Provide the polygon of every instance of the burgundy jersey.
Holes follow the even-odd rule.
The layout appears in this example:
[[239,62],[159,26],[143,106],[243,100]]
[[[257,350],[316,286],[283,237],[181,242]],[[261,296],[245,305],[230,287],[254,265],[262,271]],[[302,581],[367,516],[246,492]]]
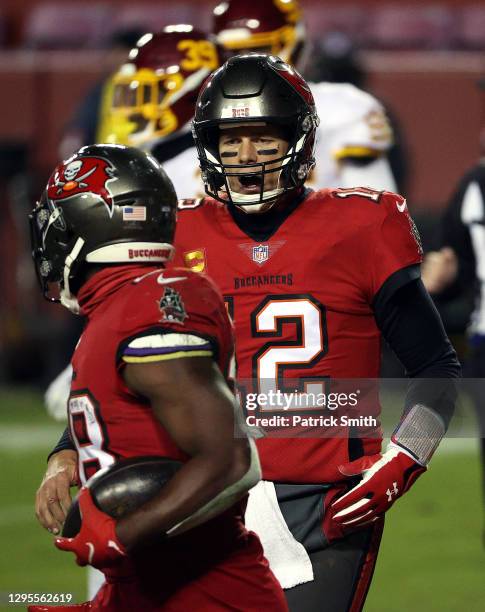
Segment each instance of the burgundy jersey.
[[[314,393],[324,392],[327,379],[378,378],[380,366],[380,334],[373,315],[372,302],[384,282],[396,271],[421,262],[422,253],[418,235],[402,197],[389,192],[378,192],[365,188],[324,190],[308,194],[266,241],[255,240],[241,230],[225,205],[211,199],[184,201],[180,206],[176,236],[176,263],[210,275],[222,292],[235,326],[237,377],[244,384],[249,378],[257,389],[289,387]],[[310,438],[260,439],[258,445],[265,479],[287,482],[332,482],[342,479],[337,466],[349,460],[349,439],[340,432],[336,438]],[[365,453],[379,452],[380,431],[363,444]],[[264,415],[264,406],[258,409]]]
[[80,476],[83,482],[101,467],[109,466],[118,458],[147,455],[164,456],[183,461],[187,458],[170,437],[153,413],[149,404],[131,391],[124,383],[121,371],[125,363],[140,363],[195,356],[213,356],[223,373],[227,374],[233,351],[232,327],[220,294],[208,278],[185,269],[170,269],[128,265],[103,270],[94,275],[82,288],[78,297],[82,310],[88,317],[87,325],[76,348],[73,358],[73,378],[69,403],[69,422],[71,434],[78,452]]

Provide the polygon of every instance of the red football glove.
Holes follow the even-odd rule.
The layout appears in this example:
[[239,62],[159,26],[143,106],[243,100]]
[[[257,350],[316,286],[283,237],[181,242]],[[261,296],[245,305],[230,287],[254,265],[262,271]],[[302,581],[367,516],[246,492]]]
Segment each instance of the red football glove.
[[403,449],[398,445],[391,442],[384,455],[378,454],[363,457],[355,461],[339,466],[339,471],[346,476],[352,476],[363,474],[362,480],[347,493],[334,502],[331,507],[335,513],[333,518],[340,526],[356,529],[367,525],[375,521],[391,507],[396,500],[404,494],[421,474],[426,471],[426,467],[418,463]]
[[76,556],[76,562],[82,566],[89,564],[99,569],[110,567],[118,564],[127,554],[126,550],[117,537],[115,530],[116,521],[98,509],[94,503],[89,489],[83,486],[79,495],[79,506],[82,519],[80,532],[73,538],[56,538],[55,546],[61,550],[74,552]]

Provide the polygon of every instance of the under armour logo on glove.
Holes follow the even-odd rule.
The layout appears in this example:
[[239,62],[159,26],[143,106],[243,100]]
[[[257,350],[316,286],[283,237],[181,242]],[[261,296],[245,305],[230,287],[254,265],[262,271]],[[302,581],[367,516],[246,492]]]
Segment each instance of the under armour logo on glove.
[[391,502],[392,500],[392,496],[395,495],[397,496],[399,492],[398,488],[397,487],[397,482],[394,482],[393,485],[393,490],[387,489],[386,494],[387,492],[388,497],[388,501]]
[[95,505],[88,487],[83,487],[79,495],[79,506],[82,519],[80,532],[73,538],[56,538],[55,546],[61,550],[73,552],[76,556],[76,562],[82,566],[89,564],[99,569],[107,568],[119,564],[127,554],[126,550],[117,537],[115,529],[116,521],[98,509]]
[[355,461],[339,466],[339,471],[346,476],[355,476],[359,474],[364,474],[362,480],[346,494],[333,503],[331,507],[335,512],[333,520],[341,526],[355,529],[366,526],[375,521],[390,508],[395,501],[406,492],[418,477],[426,471],[425,467],[415,461],[410,454],[397,444],[391,442],[386,453],[363,457]]

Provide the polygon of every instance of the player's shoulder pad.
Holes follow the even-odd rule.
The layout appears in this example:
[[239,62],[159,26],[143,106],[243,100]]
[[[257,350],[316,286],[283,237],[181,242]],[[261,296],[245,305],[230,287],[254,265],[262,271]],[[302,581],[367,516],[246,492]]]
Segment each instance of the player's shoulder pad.
[[402,195],[392,192],[384,190],[380,191],[367,187],[357,187],[353,188],[337,188],[329,191],[329,196],[337,203],[342,203],[348,208],[355,208],[357,211],[365,213],[366,217],[370,223],[379,223],[389,216],[402,214],[409,217],[406,200]]
[[218,289],[208,277],[185,268],[173,267],[153,269],[139,276],[126,286],[119,298],[119,308],[120,332],[123,337],[133,337],[146,329],[157,328],[173,329],[189,333],[204,333],[209,334],[226,319],[226,310],[223,299]]
[[380,205],[387,200],[388,195],[399,197],[402,197],[383,190],[376,190],[372,188],[364,186],[358,186],[360,187],[344,188],[336,188],[328,190],[324,190],[333,198],[338,201],[351,205],[356,204],[361,205],[365,203],[369,204]]

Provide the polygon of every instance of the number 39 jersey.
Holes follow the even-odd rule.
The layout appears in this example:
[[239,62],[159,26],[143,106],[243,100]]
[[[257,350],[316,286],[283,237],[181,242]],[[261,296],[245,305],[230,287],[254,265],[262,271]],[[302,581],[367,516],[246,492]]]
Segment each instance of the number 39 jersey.
[[[372,302],[385,281],[400,269],[420,263],[421,249],[416,229],[402,197],[389,192],[376,192],[365,188],[351,189],[323,190],[305,195],[300,203],[265,240],[256,240],[243,231],[225,205],[210,199],[185,201],[180,204],[175,246],[177,262],[211,277],[223,293],[227,307],[235,325],[237,377],[244,384],[250,379],[254,391],[294,387],[294,381],[306,391],[323,391],[327,379],[378,378],[380,365],[380,333],[374,320]],[[285,482],[333,482],[342,478],[337,467],[349,459],[349,438],[345,435],[333,438],[264,438],[258,441],[264,479]],[[374,440],[365,441],[364,452],[373,453],[380,449],[379,433]],[[256,411],[264,415],[266,409],[260,404]]]
[[126,363],[143,363],[198,356],[212,356],[217,362],[223,374],[227,375],[233,352],[232,328],[221,295],[207,278],[185,269],[172,269],[169,274],[167,269],[132,265],[103,269],[84,284],[77,297],[88,322],[72,358],[73,374],[69,404],[69,423],[71,435],[78,451],[80,477],[83,482],[99,469],[110,465],[120,458],[147,455],[157,455],[185,461],[187,457],[176,445],[155,416],[146,400],[130,391],[123,381],[122,369]]

